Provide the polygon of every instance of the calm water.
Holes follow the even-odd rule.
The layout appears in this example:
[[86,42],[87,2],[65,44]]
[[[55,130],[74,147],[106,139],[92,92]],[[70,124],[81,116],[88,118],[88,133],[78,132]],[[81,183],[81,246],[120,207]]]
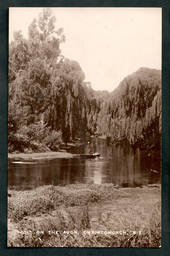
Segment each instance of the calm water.
[[79,158],[67,159],[43,160],[33,164],[20,164],[9,162],[8,171],[8,183],[9,187],[14,186],[19,189],[31,189],[43,185],[47,185],[51,184],[56,185],[63,185],[79,183],[96,183],[94,184],[111,183],[125,187],[133,187],[155,183],[160,183],[160,160],[157,154],[149,156],[145,152],[138,149],[134,150],[126,144],[117,146],[113,145],[108,145],[106,141],[101,139],[92,139],[90,143],[86,143],[70,151],[73,153],[79,153],[100,152],[101,157],[94,159],[83,159]]

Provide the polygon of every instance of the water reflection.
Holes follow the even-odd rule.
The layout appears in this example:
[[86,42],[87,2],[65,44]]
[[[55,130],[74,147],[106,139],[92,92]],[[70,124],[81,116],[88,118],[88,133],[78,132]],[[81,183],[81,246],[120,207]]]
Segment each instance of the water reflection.
[[[152,157],[148,156],[145,152],[138,149],[134,150],[126,144],[115,146],[117,145],[109,145],[103,140],[94,138],[92,141],[72,150],[73,153],[81,153],[98,152],[101,154],[101,158],[91,159],[83,159],[79,158],[67,159],[59,159],[43,161],[30,165],[28,164],[21,164],[9,163],[8,174],[8,182],[9,186],[15,186],[19,189],[28,189],[43,185],[47,185],[51,184],[56,185],[62,185],[80,183],[92,183],[97,184],[108,183],[112,183],[116,185],[127,187],[133,187],[150,184],[151,183],[160,183],[160,159],[159,154],[155,153]],[[159,172],[152,172],[152,170],[156,170]]]

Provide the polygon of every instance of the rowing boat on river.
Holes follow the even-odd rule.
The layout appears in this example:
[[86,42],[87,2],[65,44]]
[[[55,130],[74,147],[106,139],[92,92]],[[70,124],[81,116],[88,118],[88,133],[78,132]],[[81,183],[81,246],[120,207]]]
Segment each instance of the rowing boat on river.
[[87,154],[80,154],[80,157],[83,158],[95,158],[100,156],[100,153],[96,152],[97,153]]

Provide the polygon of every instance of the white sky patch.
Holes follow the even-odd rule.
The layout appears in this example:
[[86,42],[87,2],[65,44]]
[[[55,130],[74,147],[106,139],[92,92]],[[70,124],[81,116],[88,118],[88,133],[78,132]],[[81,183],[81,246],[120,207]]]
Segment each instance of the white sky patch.
[[[68,58],[78,61],[84,72],[86,77],[86,81],[91,82],[92,87],[97,90],[106,90],[111,91],[115,89],[123,78],[141,67],[145,67],[161,69],[162,35],[162,8],[74,8],[52,8],[53,13],[56,17],[56,28],[63,27],[66,38],[66,42],[61,45],[62,54]],[[9,41],[12,40],[14,31],[21,30],[25,38],[28,36],[28,27],[34,18],[38,18],[39,14],[43,8],[23,8],[10,8],[9,15]]]

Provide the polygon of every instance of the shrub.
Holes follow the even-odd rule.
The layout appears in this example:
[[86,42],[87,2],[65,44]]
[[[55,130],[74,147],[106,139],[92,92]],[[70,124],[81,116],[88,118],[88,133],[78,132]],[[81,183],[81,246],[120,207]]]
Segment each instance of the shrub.
[[50,129],[47,125],[40,122],[36,122],[38,123],[33,123],[27,126],[26,125],[20,126],[18,130],[13,134],[9,133],[9,152],[33,152],[42,152],[51,150],[55,151],[58,150],[59,146],[62,142],[62,136],[60,131],[55,131]]
[[62,137],[61,132],[59,132],[52,130],[53,131],[49,132],[49,135],[48,133],[43,141],[47,147],[48,147],[52,150],[54,151],[59,149],[59,146],[62,142]]

